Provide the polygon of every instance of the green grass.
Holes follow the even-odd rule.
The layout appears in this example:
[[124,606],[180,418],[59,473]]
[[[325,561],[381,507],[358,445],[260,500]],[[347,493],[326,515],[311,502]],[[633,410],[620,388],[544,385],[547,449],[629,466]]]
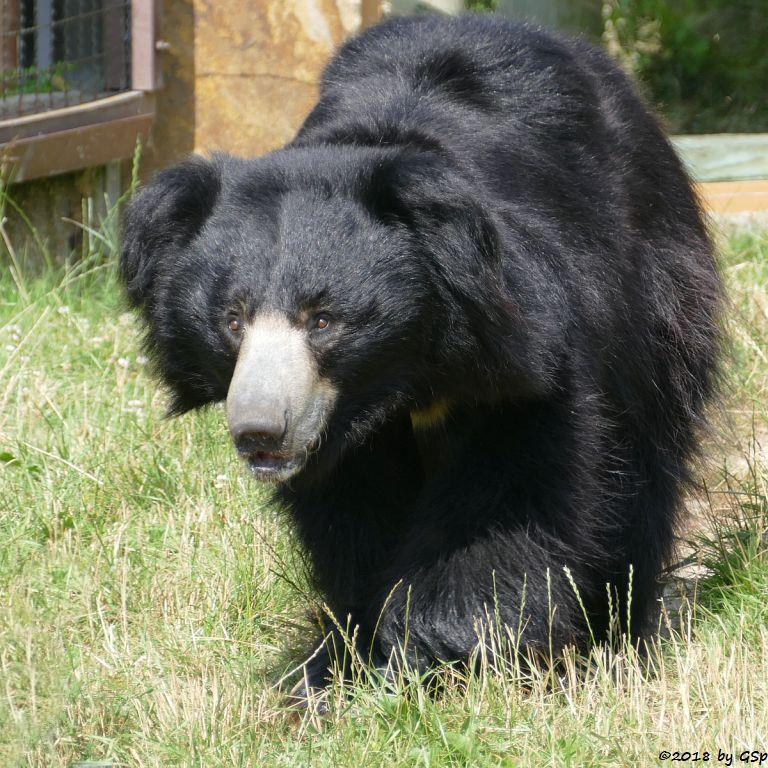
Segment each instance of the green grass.
[[229,443],[221,409],[164,421],[164,398],[150,378],[139,349],[135,323],[122,304],[111,257],[115,236],[90,232],[85,261],[37,276],[16,257],[0,277],[0,766],[70,766],[86,760],[133,766],[657,766],[660,750],[740,751],[768,747],[768,559],[765,544],[768,474],[759,453],[768,443],[768,311],[768,237],[746,229],[733,231],[724,242],[724,263],[732,298],[733,361],[727,373],[725,410],[735,428],[709,440],[706,494],[698,501],[691,556],[705,570],[693,606],[674,617],[675,631],[644,661],[631,652],[596,651],[588,661],[571,657],[557,672],[541,670],[525,681],[520,670],[483,670],[467,681],[456,674],[442,696],[432,699],[412,680],[394,694],[365,683],[347,697],[337,688],[327,720],[299,719],[286,711],[274,683],[298,661],[295,651],[310,639],[315,598],[307,588],[303,562],[278,514],[239,467]]
[[45,69],[34,67],[19,68],[0,71],[0,86],[4,98],[21,94],[45,94],[67,90],[68,87],[65,76],[75,71],[74,64],[66,62],[57,62],[52,67]]

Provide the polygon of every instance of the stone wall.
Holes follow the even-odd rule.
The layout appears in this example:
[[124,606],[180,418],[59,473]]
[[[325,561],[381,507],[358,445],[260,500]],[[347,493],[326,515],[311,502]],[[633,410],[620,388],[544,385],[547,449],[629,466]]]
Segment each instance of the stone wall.
[[344,39],[359,30],[364,20],[371,20],[371,3],[364,0],[166,0],[161,33],[170,46],[161,56],[165,85],[158,95],[158,118],[145,168],[148,172],[172,162],[193,151],[206,153],[221,150],[243,155],[257,155],[278,147],[291,138],[316,100],[319,77],[326,62]]

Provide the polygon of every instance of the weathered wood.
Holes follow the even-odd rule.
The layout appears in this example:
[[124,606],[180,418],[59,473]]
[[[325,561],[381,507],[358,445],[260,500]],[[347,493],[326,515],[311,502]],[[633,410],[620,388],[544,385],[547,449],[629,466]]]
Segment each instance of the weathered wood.
[[[18,52],[19,6],[18,2],[5,2],[0,0],[0,78],[11,80],[16,77],[16,71],[19,67]],[[0,88],[4,93],[5,87],[0,80]]]
[[[103,102],[121,101],[107,104],[99,111],[97,102],[81,106],[89,108],[70,108],[36,116],[37,120],[0,122],[0,130],[8,140],[0,145],[0,174],[14,183],[61,174],[93,166],[103,165],[131,157],[138,141],[147,142],[154,119],[154,100],[141,94],[142,99],[127,100],[128,93]],[[14,126],[18,122],[27,124],[20,126]]]
[[157,89],[159,76],[156,64],[156,45],[157,11],[155,0],[134,0],[132,4],[131,19],[131,88],[135,90],[148,91],[153,91]]
[[709,212],[717,214],[731,214],[764,212],[768,213],[768,180],[755,180],[751,181],[734,181],[701,183],[697,186],[702,201],[705,207]]
[[130,91],[102,99],[48,111],[0,121],[0,145],[16,140],[80,127],[96,123],[101,123],[123,118],[155,113],[154,96],[138,91]]
[[709,134],[697,136],[674,136],[672,142],[692,176],[698,181],[705,182],[759,179],[768,178],[768,134]]

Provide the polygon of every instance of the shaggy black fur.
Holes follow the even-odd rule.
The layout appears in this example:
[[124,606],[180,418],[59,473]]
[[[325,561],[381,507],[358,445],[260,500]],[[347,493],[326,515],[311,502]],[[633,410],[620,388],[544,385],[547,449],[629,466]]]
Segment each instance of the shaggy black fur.
[[[423,669],[440,660],[466,660],[477,642],[476,622],[491,614],[522,632],[523,647],[531,651],[585,644],[590,633],[565,569],[578,587],[595,637],[607,633],[609,599],[625,626],[631,567],[631,632],[642,632],[657,591],[657,578],[672,544],[682,487],[716,371],[719,278],[699,207],[678,159],[625,76],[601,51],[579,41],[483,15],[446,19],[427,16],[386,22],[349,41],[326,68],[319,102],[291,144],[259,160],[195,159],[157,175],[126,213],[122,269],[130,298],[146,319],[149,345],[179,413],[225,397],[237,354],[223,330],[226,313],[236,300],[252,315],[275,308],[294,320],[303,306],[322,307],[338,320],[334,333],[310,342],[321,373],[341,392],[319,446],[300,473],[277,490],[309,554],[318,587],[341,622],[357,626],[361,652],[379,666],[403,643],[407,659]],[[309,668],[310,685],[321,686],[328,672],[329,654],[321,652]],[[445,417],[417,431],[429,408]]]

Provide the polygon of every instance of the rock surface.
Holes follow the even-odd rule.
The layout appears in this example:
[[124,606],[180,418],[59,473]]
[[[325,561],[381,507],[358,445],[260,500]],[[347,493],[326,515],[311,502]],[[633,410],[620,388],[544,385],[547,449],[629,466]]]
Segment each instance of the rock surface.
[[170,49],[161,55],[165,83],[158,95],[158,116],[147,170],[165,166],[192,151],[203,152],[223,151],[253,156],[275,149],[291,138],[316,100],[318,80],[325,64],[342,41],[360,29],[364,8],[363,0],[178,0],[167,4],[161,32]]

